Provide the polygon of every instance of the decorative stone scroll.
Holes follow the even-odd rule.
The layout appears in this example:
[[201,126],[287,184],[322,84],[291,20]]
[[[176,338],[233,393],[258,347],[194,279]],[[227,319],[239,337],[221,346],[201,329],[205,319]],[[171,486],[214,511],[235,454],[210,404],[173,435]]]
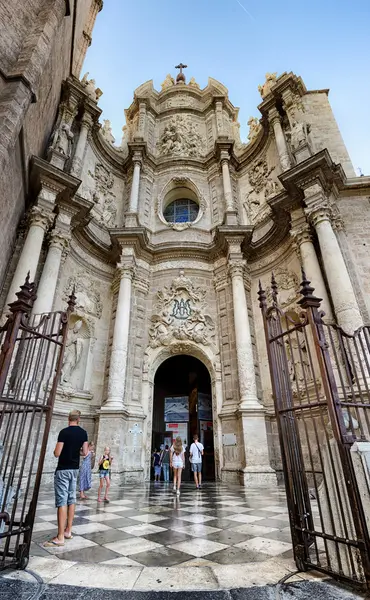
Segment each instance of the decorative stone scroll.
[[205,142],[199,132],[197,125],[193,123],[190,115],[177,115],[172,117],[165,127],[160,139],[157,144],[158,149],[160,154],[165,156],[168,155],[192,157],[199,157],[204,155]]
[[175,278],[170,286],[165,288],[157,293],[157,314],[153,315],[151,319],[152,324],[149,333],[150,340],[149,344],[152,349],[161,346],[168,346],[174,342],[183,341],[190,341],[209,346],[214,335],[215,326],[211,317],[205,313],[205,299],[206,291],[201,288],[195,287],[191,280],[184,275],[184,271],[180,271],[179,276]]

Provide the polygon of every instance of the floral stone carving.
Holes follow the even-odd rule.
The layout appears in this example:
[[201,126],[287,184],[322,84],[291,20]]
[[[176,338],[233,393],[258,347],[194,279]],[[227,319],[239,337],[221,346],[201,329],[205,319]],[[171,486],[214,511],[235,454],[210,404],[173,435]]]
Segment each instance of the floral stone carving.
[[100,293],[97,289],[96,281],[92,280],[85,272],[79,272],[78,274],[69,278],[64,293],[63,299],[67,301],[73,289],[76,296],[76,314],[91,315],[100,318],[102,314],[103,305],[101,299]]
[[157,144],[159,151],[161,155],[172,155],[192,157],[202,156],[204,153],[205,142],[199,132],[197,125],[193,123],[189,116],[177,115],[172,117],[165,127],[160,139]]
[[153,315],[151,319],[152,324],[149,333],[150,340],[149,344],[153,349],[162,346],[168,346],[174,342],[183,341],[191,341],[206,345],[210,344],[215,328],[212,318],[205,311],[205,299],[206,291],[201,288],[195,287],[191,280],[184,275],[184,271],[180,271],[179,276],[173,280],[172,284],[157,293],[157,314]]

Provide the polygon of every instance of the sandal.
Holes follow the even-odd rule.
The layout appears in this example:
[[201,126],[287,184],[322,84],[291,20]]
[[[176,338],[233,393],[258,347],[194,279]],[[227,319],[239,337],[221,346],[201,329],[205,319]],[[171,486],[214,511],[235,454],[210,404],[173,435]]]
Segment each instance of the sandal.
[[54,539],[48,541],[43,544],[44,547],[62,547],[65,545],[64,542],[57,541]]
[[104,498],[104,502],[108,503],[111,501],[107,498]]
[[70,540],[73,539],[73,535],[72,532],[69,536],[65,534],[64,536],[66,540]]

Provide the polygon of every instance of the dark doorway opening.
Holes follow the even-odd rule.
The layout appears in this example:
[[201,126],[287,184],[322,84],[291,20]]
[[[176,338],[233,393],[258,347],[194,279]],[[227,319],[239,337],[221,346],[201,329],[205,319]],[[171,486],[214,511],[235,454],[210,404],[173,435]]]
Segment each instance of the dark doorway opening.
[[[193,435],[197,433],[201,442],[204,446],[203,475],[205,480],[214,480],[215,476],[212,403],[210,376],[208,370],[200,360],[188,355],[179,355],[167,359],[158,369],[155,376],[154,387],[152,446],[152,451],[166,444],[171,444],[176,436],[180,435],[186,448],[186,463],[183,475],[183,480],[188,481],[192,478],[189,460],[189,449],[193,439]],[[153,480],[153,468],[151,477]]]

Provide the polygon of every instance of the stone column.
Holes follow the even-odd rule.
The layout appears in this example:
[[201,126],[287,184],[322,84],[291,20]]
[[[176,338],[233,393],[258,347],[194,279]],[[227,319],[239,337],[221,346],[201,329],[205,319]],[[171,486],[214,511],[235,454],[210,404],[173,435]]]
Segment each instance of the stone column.
[[241,472],[241,481],[245,486],[250,484],[257,485],[276,484],[276,474],[270,466],[264,407],[258,402],[254,361],[247,302],[246,298],[243,273],[245,268],[245,261],[241,259],[233,259],[229,265],[229,269],[232,281],[232,288],[234,315],[240,401],[238,413],[241,424],[244,453],[245,465]]
[[325,313],[326,320],[332,320],[333,316],[330,302],[321,269],[313,242],[312,241],[309,224],[305,223],[299,227],[292,229],[290,233],[296,244],[300,257],[302,266],[307,276],[315,290],[315,295],[322,299],[321,308]]
[[135,152],[132,159],[134,166],[131,188],[129,204],[129,210],[126,216],[125,223],[126,227],[134,227],[138,225],[138,216],[137,218],[138,210],[139,193],[140,183],[140,176],[142,164],[142,158],[141,153]]
[[228,151],[222,149],[221,154],[221,161],[223,184],[225,203],[226,218],[225,220],[226,224],[233,225],[237,225],[237,212],[235,207],[232,188],[230,175],[229,164],[230,157]]
[[284,133],[281,124],[280,116],[276,108],[274,108],[269,111],[269,121],[273,128],[276,144],[281,166],[282,170],[285,171],[291,168],[291,162],[287,145]]
[[16,300],[16,294],[25,281],[28,271],[30,274],[30,282],[34,281],[37,269],[41,251],[44,238],[45,232],[50,225],[52,214],[36,206],[31,209],[29,220],[30,224],[29,229],[18,262],[4,306],[6,312],[8,304]]
[[80,130],[73,161],[72,160],[71,174],[77,177],[81,176],[80,175],[82,170],[83,160],[84,155],[86,146],[88,134],[93,123],[92,117],[89,113],[85,112],[82,118]]
[[232,283],[232,288],[237,358],[240,395],[240,406],[243,408],[253,408],[262,409],[261,405],[258,400],[257,393],[253,352],[249,321],[248,308],[246,298],[243,274],[246,262],[240,259],[230,263],[229,267]]
[[37,298],[33,307],[33,314],[41,314],[51,312],[53,308],[53,303],[58,280],[59,272],[63,254],[68,248],[70,239],[64,232],[58,229],[54,229],[50,235],[49,247],[39,284],[37,290]]
[[345,332],[351,334],[357,329],[363,325],[363,321],[349,274],[335,233],[332,226],[331,219],[331,211],[327,202],[323,202],[318,205],[306,208],[306,213],[315,229],[318,237],[322,257],[338,324],[342,327]]
[[120,274],[120,281],[113,336],[108,383],[108,396],[103,408],[107,410],[123,410],[124,406],[124,399],[126,380],[126,374],[128,347],[131,307],[132,280],[134,272],[133,265],[126,265],[122,264],[118,266]]

